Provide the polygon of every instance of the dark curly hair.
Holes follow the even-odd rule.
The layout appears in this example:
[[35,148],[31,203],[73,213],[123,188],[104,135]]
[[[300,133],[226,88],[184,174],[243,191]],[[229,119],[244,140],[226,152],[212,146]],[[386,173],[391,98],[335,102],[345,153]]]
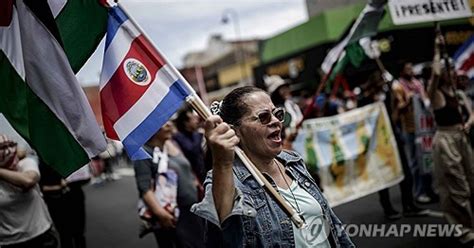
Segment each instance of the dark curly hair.
[[[243,86],[245,87],[240,87],[233,90],[225,96],[222,102],[219,115],[223,121],[230,125],[235,126],[239,126],[241,119],[249,110],[249,106],[245,102],[243,98],[248,95],[255,92],[263,92],[267,95],[267,92],[259,88],[252,86]],[[212,170],[212,153],[208,146],[205,151],[205,158],[204,156],[206,171]]]
[[185,132],[186,130],[186,122],[190,121],[189,120],[189,118],[188,113],[192,113],[193,111],[193,110],[190,106],[186,104],[185,106],[181,108],[178,112],[177,117],[174,121],[177,128],[179,132]]

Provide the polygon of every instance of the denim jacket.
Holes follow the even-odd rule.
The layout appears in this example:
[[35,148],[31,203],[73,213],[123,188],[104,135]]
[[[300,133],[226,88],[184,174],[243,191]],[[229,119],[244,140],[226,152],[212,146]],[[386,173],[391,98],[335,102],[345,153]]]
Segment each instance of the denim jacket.
[[[207,221],[207,240],[208,247],[295,247],[292,223],[290,219],[277,204],[256,181],[240,160],[236,160],[233,167],[234,181],[237,191],[232,211],[220,225],[213,199],[212,190],[212,172],[208,173],[204,186],[206,190],[204,200],[192,206],[191,211]],[[307,170],[301,157],[294,152],[283,151],[276,157],[285,167],[286,171],[296,180],[298,184],[318,201],[322,209],[324,222],[330,231],[329,240],[332,247],[355,247],[343,229],[340,221],[329,206],[313,179]],[[269,182],[276,188],[274,181],[264,173]]]

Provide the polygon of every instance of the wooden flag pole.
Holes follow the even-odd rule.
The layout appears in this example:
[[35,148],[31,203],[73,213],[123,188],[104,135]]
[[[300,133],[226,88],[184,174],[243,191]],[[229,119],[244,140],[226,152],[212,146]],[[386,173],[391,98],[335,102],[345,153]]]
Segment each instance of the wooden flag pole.
[[[265,188],[267,192],[277,203],[290,218],[298,228],[302,228],[306,225],[301,217],[282,197],[274,188],[239,147],[236,147],[236,153],[251,174],[260,185]],[[149,42],[153,47],[162,57],[173,73],[181,80],[191,93],[186,100],[198,114],[201,118],[206,119],[212,115],[212,114],[208,108],[187,81],[175,67],[171,65],[165,56],[164,56],[153,42],[138,24],[123,6],[122,4],[117,2],[117,4],[124,12],[128,17],[130,21]]]
[[[326,85],[336,65],[339,61],[345,49],[342,49],[337,56],[337,57],[336,61],[332,64],[329,71],[325,74],[316,91],[313,95],[310,104],[306,106],[305,110],[303,112],[303,119],[297,124],[296,128],[296,132],[298,132],[299,128],[301,128],[302,124],[305,120],[309,118],[314,109],[314,106],[316,102],[316,98],[321,94],[321,92]],[[330,99],[326,98],[326,102]]]
[[[277,203],[284,211],[298,228],[303,228],[305,225],[305,223],[301,217],[282,197],[273,187],[260,171],[259,171],[240,147],[236,147],[235,152],[249,171],[259,184],[261,186],[265,188],[269,194]],[[198,113],[201,117],[205,119],[211,116],[209,109],[205,106],[197,95],[195,96],[190,96],[188,102]]]

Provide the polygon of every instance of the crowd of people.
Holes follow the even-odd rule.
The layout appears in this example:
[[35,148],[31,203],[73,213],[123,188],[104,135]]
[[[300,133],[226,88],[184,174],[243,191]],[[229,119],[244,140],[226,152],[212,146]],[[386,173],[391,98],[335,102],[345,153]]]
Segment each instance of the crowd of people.
[[[235,89],[212,107],[213,115],[203,121],[190,106],[186,106],[176,114],[145,144],[144,149],[150,155],[149,159],[128,162],[133,164],[139,201],[137,211],[141,221],[140,237],[152,232],[159,247],[355,247],[343,228],[342,224],[329,205],[321,191],[318,174],[306,169],[305,162],[291,147],[303,117],[299,103],[292,94],[290,83],[277,75],[264,77],[267,91],[249,85]],[[371,73],[366,82],[353,90],[346,88],[321,94],[315,100],[316,117],[331,116],[378,101],[384,102],[390,117],[405,179],[400,183],[402,206],[402,214],[392,205],[388,188],[378,192],[385,217],[391,220],[405,217],[426,215],[430,210],[420,208],[420,204],[439,202],[448,223],[462,225],[461,244],[471,245],[474,241],[474,219],[473,215],[474,169],[472,127],[474,123],[472,83],[464,72],[457,72],[446,63],[442,64],[439,46],[444,41],[438,36],[431,71],[420,78],[415,75],[412,63],[404,63],[398,79],[392,81],[385,71]],[[91,175],[72,178],[65,178],[43,163],[33,153],[17,149],[17,143],[0,134],[0,247],[85,247],[85,200],[82,186],[90,181]],[[414,101],[420,101],[421,106],[432,111],[437,126],[433,144],[433,173],[423,172],[417,158]],[[243,150],[249,159],[309,227],[300,229],[261,186],[235,154],[237,147]],[[121,153],[121,146],[111,142],[109,151],[94,159],[91,166],[93,182],[119,179],[112,168]],[[310,230],[323,223],[325,229],[316,237],[308,238]]]

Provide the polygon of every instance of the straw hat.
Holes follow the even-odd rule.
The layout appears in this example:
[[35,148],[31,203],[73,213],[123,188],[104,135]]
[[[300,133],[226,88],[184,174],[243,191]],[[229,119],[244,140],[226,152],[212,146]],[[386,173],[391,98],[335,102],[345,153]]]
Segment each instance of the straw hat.
[[266,76],[265,74],[264,79],[264,81],[268,92],[270,95],[274,93],[277,89],[284,85],[288,85],[288,82],[287,82],[280,77],[281,76],[276,75]]

